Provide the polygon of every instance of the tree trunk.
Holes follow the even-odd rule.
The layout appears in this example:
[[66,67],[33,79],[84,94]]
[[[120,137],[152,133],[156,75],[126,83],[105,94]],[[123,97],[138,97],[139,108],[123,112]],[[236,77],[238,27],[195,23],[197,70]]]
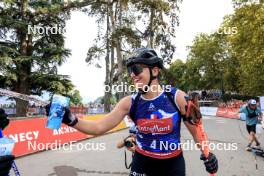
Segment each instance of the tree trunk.
[[[20,70],[18,81],[18,84],[16,86],[15,91],[24,94],[29,94],[29,86],[27,82],[29,82],[28,79],[29,81],[28,73],[26,71]],[[27,112],[28,104],[30,104],[26,101],[18,99],[16,99],[16,116],[23,117],[25,117]]]
[[[30,81],[31,67],[31,63],[28,61],[18,61],[16,67],[17,65],[18,75],[18,80],[16,85],[15,86],[15,91],[16,91],[23,94],[30,94]],[[21,30],[17,31],[17,32],[20,43],[20,51],[21,57],[27,56],[31,55],[30,51],[31,51],[32,42],[32,38],[30,36],[27,41],[27,35],[26,31]],[[23,100],[17,99],[16,100],[16,115],[19,116],[26,116],[28,104],[28,102]],[[21,13],[22,19],[25,19],[28,2],[27,0],[23,0],[21,4]]]
[[[115,44],[117,60],[117,64],[118,68],[117,75],[118,80],[117,83],[120,84],[123,82],[123,60],[121,50],[121,39],[122,38],[118,37],[114,39],[113,39]],[[116,32],[116,28],[117,24],[116,19],[115,20],[114,16],[117,17],[117,13],[119,12],[118,16],[119,22],[119,27],[123,26],[122,25],[122,5],[120,2],[119,6],[119,10],[117,9],[115,9],[115,16],[112,8],[110,9],[110,13],[112,28],[112,33],[114,33]],[[117,92],[117,99],[120,100],[123,96],[124,98],[124,92]],[[117,5],[116,7],[118,7]]]
[[[110,26],[109,21],[109,5],[110,5],[108,2],[107,11],[107,29],[106,34],[107,40],[106,47],[107,51],[105,59],[106,67],[105,84],[111,88],[111,84],[112,85],[110,80],[111,80],[110,62],[110,52],[109,35]],[[106,112],[110,112],[110,110],[111,104],[110,99],[112,95],[111,91],[105,90],[104,103],[104,111]]]
[[149,45],[148,43],[149,46],[147,47],[154,48],[154,31],[153,27],[154,23],[155,9],[153,8],[151,8],[150,20],[149,31],[150,29],[149,34]]
[[[118,66],[119,74],[120,72],[118,79],[119,77],[119,84],[124,83],[124,79],[123,76],[124,70],[123,59],[121,51],[121,46],[122,38],[118,38],[117,47],[117,52]],[[119,21],[119,26],[122,27],[122,22],[123,10],[122,3],[120,3]],[[125,92],[124,91],[119,94],[119,99],[123,98],[125,96]]]

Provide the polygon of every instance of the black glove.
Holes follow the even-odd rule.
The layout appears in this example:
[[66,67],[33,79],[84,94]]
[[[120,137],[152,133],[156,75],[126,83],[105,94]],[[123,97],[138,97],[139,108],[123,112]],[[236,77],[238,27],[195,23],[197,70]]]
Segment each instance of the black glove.
[[0,176],[4,176],[8,175],[12,166],[12,164],[15,158],[13,155],[7,155],[5,156],[0,156]]
[[[64,114],[62,122],[67,125],[69,126],[73,126],[77,124],[78,123],[78,119],[75,115],[71,113],[70,109],[67,107],[65,109],[64,107],[65,114]],[[50,108],[51,105],[50,104],[45,107],[46,111],[46,114],[48,117]]]
[[7,126],[8,126],[9,122],[9,119],[7,119],[8,115],[5,113],[4,109],[0,108],[0,128],[3,129]]
[[200,158],[202,160],[203,160],[206,168],[207,169],[205,170],[211,174],[213,174],[217,172],[218,168],[218,161],[216,157],[213,153],[209,153],[209,155],[207,159],[203,153]]

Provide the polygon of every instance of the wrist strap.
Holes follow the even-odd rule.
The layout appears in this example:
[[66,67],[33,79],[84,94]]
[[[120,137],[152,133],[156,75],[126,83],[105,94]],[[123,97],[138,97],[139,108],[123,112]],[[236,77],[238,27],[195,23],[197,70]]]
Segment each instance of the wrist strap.
[[78,123],[78,119],[77,116],[73,122],[68,125],[72,127],[74,126]]

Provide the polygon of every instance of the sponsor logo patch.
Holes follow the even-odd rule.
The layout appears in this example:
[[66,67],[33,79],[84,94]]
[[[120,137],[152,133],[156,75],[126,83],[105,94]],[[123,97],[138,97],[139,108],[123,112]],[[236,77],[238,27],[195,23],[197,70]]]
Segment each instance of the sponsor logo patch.
[[173,128],[172,118],[166,118],[164,119],[139,119],[137,122],[139,132],[147,134],[151,133],[154,134],[167,134],[172,132]]

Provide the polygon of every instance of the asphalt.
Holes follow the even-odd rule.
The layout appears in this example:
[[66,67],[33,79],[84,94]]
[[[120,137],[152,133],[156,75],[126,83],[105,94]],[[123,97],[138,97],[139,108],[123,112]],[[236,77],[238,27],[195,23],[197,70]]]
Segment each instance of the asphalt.
[[[69,146],[56,151],[46,151],[18,158],[16,162],[22,176],[110,176],[128,175],[130,171],[125,168],[124,161],[124,149],[117,149],[116,145],[118,141],[127,136],[129,130],[125,129],[117,132],[101,136],[75,143],[71,146],[73,150],[69,150]],[[214,117],[205,117],[203,121],[205,129],[211,142],[212,142],[211,147],[215,144],[222,148],[211,151],[217,156],[219,163],[219,169],[218,176],[264,176],[264,158],[256,156],[251,152],[245,151],[245,147],[248,143],[247,138],[247,133],[245,127],[245,122],[239,120]],[[187,176],[207,176],[203,163],[199,159],[201,151],[197,150],[186,150],[184,152]],[[191,142],[192,138],[187,129],[182,125],[181,135],[182,142]],[[260,141],[264,146],[264,134],[258,135]],[[80,150],[83,145],[84,149]],[[131,153],[127,152],[130,157]],[[132,160],[129,156],[128,160]],[[256,162],[258,166],[256,170]]]

